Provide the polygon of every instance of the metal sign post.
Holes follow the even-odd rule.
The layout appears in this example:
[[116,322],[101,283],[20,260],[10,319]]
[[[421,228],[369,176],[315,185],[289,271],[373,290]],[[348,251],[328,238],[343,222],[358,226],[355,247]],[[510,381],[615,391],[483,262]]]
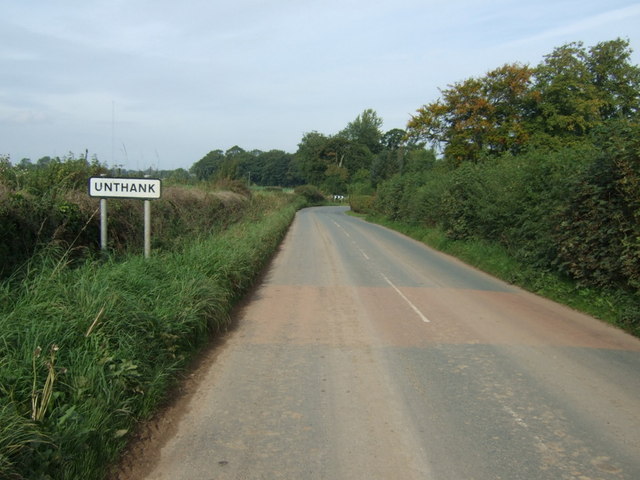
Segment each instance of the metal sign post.
[[149,200],[144,200],[144,252],[145,258],[149,258],[150,254],[150,240],[151,236],[150,232],[151,228],[151,219],[150,221],[151,213],[151,205]]
[[140,199],[144,200],[144,253],[146,259],[150,256],[150,230],[151,222],[150,215],[151,209],[150,200],[160,198],[161,194],[161,183],[160,179],[144,178],[122,178],[101,176],[89,178],[89,196],[100,198],[101,222],[101,250],[107,250],[107,198],[123,198]]
[[107,202],[106,198],[101,198],[100,201],[100,247],[102,251],[106,251],[107,249]]

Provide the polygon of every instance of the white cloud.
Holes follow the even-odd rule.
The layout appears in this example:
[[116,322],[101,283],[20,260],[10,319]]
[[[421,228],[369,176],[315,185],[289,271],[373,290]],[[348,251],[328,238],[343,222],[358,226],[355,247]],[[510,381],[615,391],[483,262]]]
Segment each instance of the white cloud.
[[51,117],[44,112],[24,109],[15,109],[15,110],[4,108],[0,108],[0,123],[22,124],[26,125],[31,124],[46,123],[51,121]]
[[[620,0],[495,1],[453,0],[448,2],[426,0],[237,0],[233,2],[202,0],[67,0],[63,2],[0,0],[0,59],[4,71],[0,79],[0,154],[8,153],[14,158],[41,156],[87,148],[105,161],[143,163],[160,157],[165,168],[188,167],[212,149],[238,145],[247,148],[295,150],[303,133],[312,130],[335,134],[366,108],[377,109],[386,129],[403,128],[410,115],[423,104],[433,100],[447,84],[484,73],[507,62],[537,63],[555,47],[569,41],[584,40],[586,45],[618,37],[629,37],[637,50],[639,2]],[[111,121],[115,104],[115,150],[112,146]]]
[[[640,25],[640,3],[637,4],[611,10],[564,22],[547,30],[540,31],[531,36],[523,38],[514,43],[519,45],[553,39],[565,39],[570,36],[577,41],[581,39],[581,35],[585,32],[606,29],[605,31],[609,31],[607,27],[613,27],[613,30],[620,29],[619,36],[625,36],[623,31],[621,31],[621,22],[633,22],[634,28]],[[607,38],[611,40],[614,38]]]

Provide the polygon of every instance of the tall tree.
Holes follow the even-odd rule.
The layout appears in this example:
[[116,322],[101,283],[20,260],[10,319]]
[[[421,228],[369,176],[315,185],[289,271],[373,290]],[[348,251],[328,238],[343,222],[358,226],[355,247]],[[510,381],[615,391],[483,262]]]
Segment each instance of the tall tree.
[[631,64],[630,59],[632,51],[628,40],[617,39],[612,41],[602,42],[589,49],[589,54],[586,60],[587,67],[591,74],[592,80],[598,91],[601,99],[600,114],[603,121],[615,118],[630,118],[637,117],[640,112],[640,67]]
[[370,170],[370,174],[372,185],[375,186],[381,181],[389,178],[395,174],[401,172],[408,147],[406,143],[406,131],[397,128],[388,131],[382,136],[381,140],[382,150],[376,155],[371,164]]
[[345,129],[341,131],[339,135],[344,137],[350,141],[364,145],[374,154],[379,152],[382,148],[381,141],[382,135],[381,128],[383,121],[373,109],[367,109],[357,116],[355,120],[349,123]]
[[198,180],[207,180],[213,177],[224,161],[225,157],[223,151],[218,149],[209,152],[201,159],[192,165],[190,169],[190,172],[195,175]]
[[333,159],[326,158],[325,149],[329,141],[329,137],[316,131],[304,133],[303,137],[298,145],[298,149],[295,155],[295,161],[299,171],[305,182],[311,184],[318,186],[323,182],[326,169]]
[[535,77],[535,91],[538,98],[537,122],[541,131],[549,135],[562,138],[583,136],[600,122],[600,111],[604,104],[595,84],[593,75],[587,64],[587,54],[581,42],[573,42],[554,49],[552,53],[545,56],[543,62],[536,68]]
[[511,63],[490,72],[482,78],[471,78],[454,84],[442,91],[442,98],[420,108],[408,123],[408,136],[427,141],[437,148],[444,150],[445,157],[457,164],[463,161],[478,161],[483,154],[497,154],[518,149],[528,138],[527,125],[525,121],[532,102],[530,87],[532,72],[529,67]]

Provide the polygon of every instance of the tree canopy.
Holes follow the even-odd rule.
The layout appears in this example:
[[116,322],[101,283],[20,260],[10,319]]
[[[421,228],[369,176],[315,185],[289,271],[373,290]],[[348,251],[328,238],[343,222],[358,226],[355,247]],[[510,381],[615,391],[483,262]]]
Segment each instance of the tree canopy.
[[251,183],[264,186],[275,186],[288,187],[299,185],[301,181],[293,163],[293,154],[287,153],[281,150],[272,150],[265,152],[258,150],[247,151],[236,145],[225,151],[219,149],[211,151],[201,159],[192,165],[190,171],[200,181],[227,179],[241,180]]
[[488,156],[497,156],[506,152],[519,153],[526,145],[565,145],[590,135],[593,129],[614,118],[637,118],[640,105],[638,91],[640,84],[640,68],[630,63],[631,50],[628,41],[619,39],[600,43],[588,50],[579,42],[570,43],[554,49],[536,68],[518,64],[508,64],[494,70],[479,78],[471,78],[451,85],[442,91],[441,98],[418,109],[408,124],[408,135],[433,144],[442,151],[446,159],[456,164],[466,161],[476,162]]

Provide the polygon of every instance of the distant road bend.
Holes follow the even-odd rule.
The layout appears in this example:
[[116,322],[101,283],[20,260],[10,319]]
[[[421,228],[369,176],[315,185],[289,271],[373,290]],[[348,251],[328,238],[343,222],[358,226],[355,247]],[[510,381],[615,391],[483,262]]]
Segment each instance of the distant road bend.
[[118,479],[431,479],[456,480],[513,479],[640,480],[640,341],[600,322],[502,282],[394,232],[350,216],[340,206],[301,210],[261,285],[238,313],[237,323],[210,365],[204,366],[198,388],[186,400],[170,431],[132,462],[135,467]]

